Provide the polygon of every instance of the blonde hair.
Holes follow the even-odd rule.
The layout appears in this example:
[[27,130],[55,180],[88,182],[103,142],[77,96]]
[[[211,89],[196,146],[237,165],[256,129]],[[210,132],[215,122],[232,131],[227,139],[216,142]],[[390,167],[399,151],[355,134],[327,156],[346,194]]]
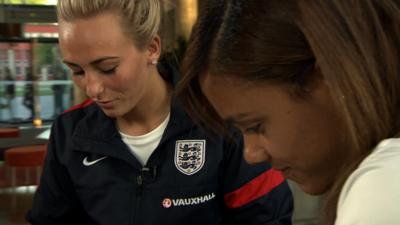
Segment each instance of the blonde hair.
[[122,27],[127,36],[131,38],[139,49],[142,49],[149,44],[152,39],[158,34],[160,27],[162,13],[160,0],[58,0],[57,7],[57,14],[58,20],[63,20],[69,22],[79,19],[92,17],[104,12],[116,11],[120,17]]

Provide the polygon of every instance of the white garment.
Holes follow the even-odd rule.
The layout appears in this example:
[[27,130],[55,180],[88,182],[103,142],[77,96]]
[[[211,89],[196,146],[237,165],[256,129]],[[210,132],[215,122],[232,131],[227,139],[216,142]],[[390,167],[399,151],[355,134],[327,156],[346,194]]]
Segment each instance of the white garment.
[[120,132],[123,142],[127,144],[130,149],[132,154],[143,164],[141,165],[146,165],[147,162],[151,155],[154,151],[158,145],[166,128],[170,118],[169,113],[166,118],[158,127],[146,134],[138,136],[133,136],[125,134]]
[[338,204],[337,217],[335,225],[400,225],[400,138],[389,139],[383,140],[349,177],[345,183],[340,195]]

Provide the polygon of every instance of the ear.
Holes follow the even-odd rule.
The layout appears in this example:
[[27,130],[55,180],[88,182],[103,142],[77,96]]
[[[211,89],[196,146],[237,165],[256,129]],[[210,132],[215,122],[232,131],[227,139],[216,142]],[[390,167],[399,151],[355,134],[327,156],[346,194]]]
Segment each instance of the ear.
[[148,56],[148,60],[151,64],[155,64],[152,62],[157,62],[160,57],[161,53],[161,40],[159,36],[157,34],[150,42],[147,48]]

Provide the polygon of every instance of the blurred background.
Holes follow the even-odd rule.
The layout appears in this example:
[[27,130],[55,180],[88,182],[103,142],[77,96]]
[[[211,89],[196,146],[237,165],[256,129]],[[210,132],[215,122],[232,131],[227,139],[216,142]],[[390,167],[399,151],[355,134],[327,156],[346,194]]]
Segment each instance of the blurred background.
[[[57,41],[58,35],[55,8],[56,0],[0,0],[0,225],[26,224],[24,217],[32,202],[32,197],[35,190],[40,174],[42,162],[42,153],[48,138],[48,131],[54,118],[63,111],[80,102],[87,97],[73,85],[69,72],[62,62]],[[164,57],[178,66],[186,47],[186,43],[197,16],[201,13],[205,3],[205,0],[162,0],[164,9],[163,32],[163,39]],[[291,183],[295,198],[296,209],[294,219],[294,225],[314,225],[317,220],[316,216],[321,206],[320,197],[312,197],[305,194],[295,185]]]

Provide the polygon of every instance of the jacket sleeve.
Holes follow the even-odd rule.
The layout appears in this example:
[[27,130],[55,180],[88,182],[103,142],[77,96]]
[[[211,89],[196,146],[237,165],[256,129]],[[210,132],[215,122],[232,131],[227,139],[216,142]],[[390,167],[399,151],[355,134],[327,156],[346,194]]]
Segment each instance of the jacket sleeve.
[[224,210],[222,220],[222,224],[227,225],[237,225],[241,224],[252,225],[292,225],[293,199],[292,194],[286,181],[280,172],[275,170],[267,163],[262,163],[254,165],[250,165],[246,163],[243,157],[243,140],[242,135],[235,135],[235,137],[224,145],[224,176],[223,180],[224,206]]
[[50,225],[59,224],[57,225],[83,224],[87,221],[87,217],[79,202],[67,170],[60,162],[59,157],[59,153],[61,146],[65,146],[64,140],[58,132],[57,125],[53,125],[50,140],[48,144],[48,147],[42,175],[39,186],[35,194],[33,204],[31,210],[27,213],[26,218],[32,225]]

